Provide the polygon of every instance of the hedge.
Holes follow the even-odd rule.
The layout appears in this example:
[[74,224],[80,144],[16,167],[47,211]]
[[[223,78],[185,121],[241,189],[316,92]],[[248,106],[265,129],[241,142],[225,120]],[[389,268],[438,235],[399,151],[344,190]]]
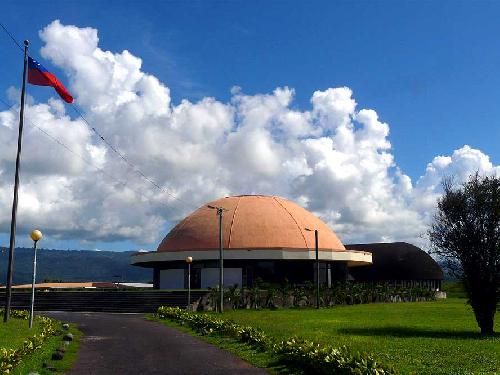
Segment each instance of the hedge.
[[170,319],[183,325],[185,324],[199,333],[205,335],[215,334],[229,337],[248,344],[256,349],[273,353],[279,357],[281,361],[308,373],[323,374],[365,374],[375,375],[396,374],[395,369],[378,363],[370,354],[353,353],[345,346],[337,348],[296,337],[285,340],[276,340],[266,335],[262,330],[247,326],[238,325],[234,321],[222,319],[213,315],[190,312],[178,308],[161,306],[156,313],[160,319]]

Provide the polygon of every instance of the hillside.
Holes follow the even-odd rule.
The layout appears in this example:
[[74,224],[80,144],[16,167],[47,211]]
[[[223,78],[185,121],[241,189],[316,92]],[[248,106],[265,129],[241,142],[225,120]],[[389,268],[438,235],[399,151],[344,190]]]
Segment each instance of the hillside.
[[[135,252],[92,251],[84,250],[54,250],[38,249],[37,254],[37,280],[41,282],[45,280],[78,281],[113,281],[146,282],[152,282],[152,270],[129,265],[131,255]],[[33,259],[33,249],[19,248],[15,250],[13,284],[31,283]],[[8,249],[0,247],[0,285],[5,285],[8,259]]]

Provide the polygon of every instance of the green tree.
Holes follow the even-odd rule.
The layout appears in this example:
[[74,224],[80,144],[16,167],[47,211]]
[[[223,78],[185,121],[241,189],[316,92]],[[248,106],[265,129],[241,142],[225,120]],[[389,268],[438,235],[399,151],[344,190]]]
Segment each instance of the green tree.
[[429,234],[434,253],[446,261],[448,268],[463,281],[469,302],[473,309],[475,317],[483,335],[492,335],[494,331],[494,318],[499,299],[500,255],[500,178],[494,177],[481,177],[477,172],[461,185],[457,185],[450,179],[445,180],[443,184],[444,194],[438,201],[437,210]]

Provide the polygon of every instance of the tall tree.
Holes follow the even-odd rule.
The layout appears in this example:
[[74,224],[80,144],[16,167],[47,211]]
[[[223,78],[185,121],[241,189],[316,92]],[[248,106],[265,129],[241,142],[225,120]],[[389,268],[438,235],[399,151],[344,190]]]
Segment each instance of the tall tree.
[[497,306],[499,302],[500,258],[500,178],[494,177],[481,177],[477,172],[461,185],[457,185],[450,179],[443,181],[444,194],[438,201],[437,210],[429,234],[434,253],[446,261],[448,268],[463,281],[469,302],[473,309],[475,317],[483,335],[490,335],[494,333],[494,319]]

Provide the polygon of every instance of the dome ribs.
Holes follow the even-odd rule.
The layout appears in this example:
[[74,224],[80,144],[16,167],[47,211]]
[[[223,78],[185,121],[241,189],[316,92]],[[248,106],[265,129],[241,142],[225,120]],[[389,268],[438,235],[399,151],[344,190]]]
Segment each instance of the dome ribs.
[[[174,239],[182,230],[185,225],[192,219],[193,215],[191,214],[182,219],[177,225],[174,226],[174,227],[167,235],[158,246],[157,251],[161,248],[165,241]],[[194,213],[199,210],[203,209],[203,207],[197,209],[192,213]]]
[[309,250],[309,247],[307,241],[303,232],[303,228],[299,225],[297,221],[287,208],[276,198],[278,197],[273,196],[272,198],[285,210],[298,227],[299,231],[301,234],[305,244],[305,248]]
[[321,248],[325,251],[345,251],[344,247],[340,240],[332,230],[315,215],[293,202],[278,196],[250,195],[231,196],[208,202],[179,222],[163,240],[158,248],[158,252],[195,251],[210,251],[219,248],[218,237],[218,221],[214,210],[204,209],[207,204],[224,207],[229,211],[224,213],[223,227],[224,247],[230,250],[256,250],[273,249],[278,251],[283,250],[309,251],[314,248],[314,235],[305,232],[305,228],[317,229],[321,231]]
[[233,230],[233,226],[238,208],[238,206],[241,200],[241,196],[240,198],[239,196],[235,207],[234,210],[231,221],[230,226],[228,240],[227,248],[231,248],[231,238]]

